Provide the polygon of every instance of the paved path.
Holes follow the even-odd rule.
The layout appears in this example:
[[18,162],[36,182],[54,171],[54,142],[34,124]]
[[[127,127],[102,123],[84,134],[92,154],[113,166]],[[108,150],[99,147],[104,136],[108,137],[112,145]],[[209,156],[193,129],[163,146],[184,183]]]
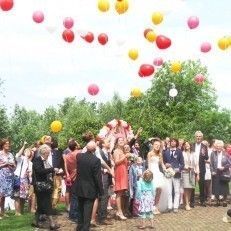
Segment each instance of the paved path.
[[[222,220],[223,215],[227,212],[227,208],[219,207],[196,207],[190,211],[180,210],[178,214],[170,213],[156,215],[154,219],[155,221],[155,231],[231,231],[231,223],[224,223]],[[99,230],[108,231],[133,231],[140,230],[136,227],[139,225],[139,219],[129,219],[126,221],[119,221],[113,220],[114,224],[111,226],[101,226],[90,230],[93,231],[101,231]],[[66,218],[68,214],[64,214],[56,217],[57,222],[61,225],[61,231],[74,231],[77,225],[72,223]],[[144,230],[152,230],[147,228]]]

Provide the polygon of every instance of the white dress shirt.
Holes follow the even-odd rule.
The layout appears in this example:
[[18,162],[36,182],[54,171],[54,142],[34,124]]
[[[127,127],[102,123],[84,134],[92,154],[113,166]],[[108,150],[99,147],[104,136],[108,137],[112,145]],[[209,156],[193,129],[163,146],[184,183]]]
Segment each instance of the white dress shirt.
[[218,168],[222,168],[222,152],[218,152],[220,153],[217,153],[218,158],[217,167]]
[[52,168],[53,166],[52,161],[52,157],[53,153],[51,151],[48,157],[47,161]]

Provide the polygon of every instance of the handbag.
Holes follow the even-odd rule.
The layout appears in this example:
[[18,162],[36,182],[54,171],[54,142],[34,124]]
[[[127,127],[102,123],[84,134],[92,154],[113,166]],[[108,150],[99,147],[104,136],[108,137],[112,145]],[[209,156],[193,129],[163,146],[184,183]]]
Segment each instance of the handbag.
[[53,190],[53,183],[50,181],[36,181],[35,184],[36,191],[41,192],[48,192]]
[[20,169],[20,173],[19,176],[15,175],[14,176],[13,189],[15,190],[19,190],[20,186],[20,180],[23,163],[23,159],[22,161]]
[[220,175],[220,178],[219,178],[221,182],[225,183],[229,183],[231,178],[231,176],[229,175]]
[[53,191],[53,182],[51,180],[43,181],[37,181],[36,175],[34,171],[35,186],[35,190],[38,192],[46,192]]

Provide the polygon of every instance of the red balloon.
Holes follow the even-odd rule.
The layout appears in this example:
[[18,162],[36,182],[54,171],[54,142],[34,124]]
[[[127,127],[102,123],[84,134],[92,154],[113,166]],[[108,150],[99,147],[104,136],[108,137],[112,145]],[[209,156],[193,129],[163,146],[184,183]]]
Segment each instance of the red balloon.
[[67,29],[63,31],[62,36],[65,41],[69,43],[73,42],[75,35],[74,37],[74,32],[71,30]]
[[95,84],[92,84],[88,86],[88,93],[93,96],[97,95],[99,91],[99,87]]
[[14,1],[12,0],[0,0],[0,5],[2,10],[4,11],[8,11],[12,9],[14,4]]
[[167,37],[163,35],[158,35],[156,39],[156,44],[159,49],[166,49],[171,46],[171,40]]
[[153,74],[155,70],[153,66],[149,64],[143,64],[140,66],[139,73],[140,77],[144,77],[149,76]]
[[93,42],[94,38],[94,34],[92,32],[88,32],[85,36],[81,36],[85,41],[89,43]]
[[107,34],[103,33],[102,33],[98,35],[98,41],[101,45],[105,45],[108,41],[108,37]]
[[144,30],[144,35],[145,39],[148,32],[153,31],[152,29],[148,28]]
[[194,78],[194,80],[197,84],[202,85],[204,83],[205,79],[205,77],[201,74],[197,74]]

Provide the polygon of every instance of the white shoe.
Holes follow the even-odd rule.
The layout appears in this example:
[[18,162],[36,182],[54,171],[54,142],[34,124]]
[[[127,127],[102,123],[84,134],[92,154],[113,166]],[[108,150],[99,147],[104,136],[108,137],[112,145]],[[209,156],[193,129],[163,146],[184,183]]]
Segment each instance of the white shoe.
[[223,220],[223,222],[227,223],[231,223],[231,217],[225,216],[224,216],[222,220]]
[[189,205],[188,205],[185,206],[186,211],[192,210],[191,209]]
[[176,208],[174,208],[173,211],[174,213],[178,213],[178,209]]

